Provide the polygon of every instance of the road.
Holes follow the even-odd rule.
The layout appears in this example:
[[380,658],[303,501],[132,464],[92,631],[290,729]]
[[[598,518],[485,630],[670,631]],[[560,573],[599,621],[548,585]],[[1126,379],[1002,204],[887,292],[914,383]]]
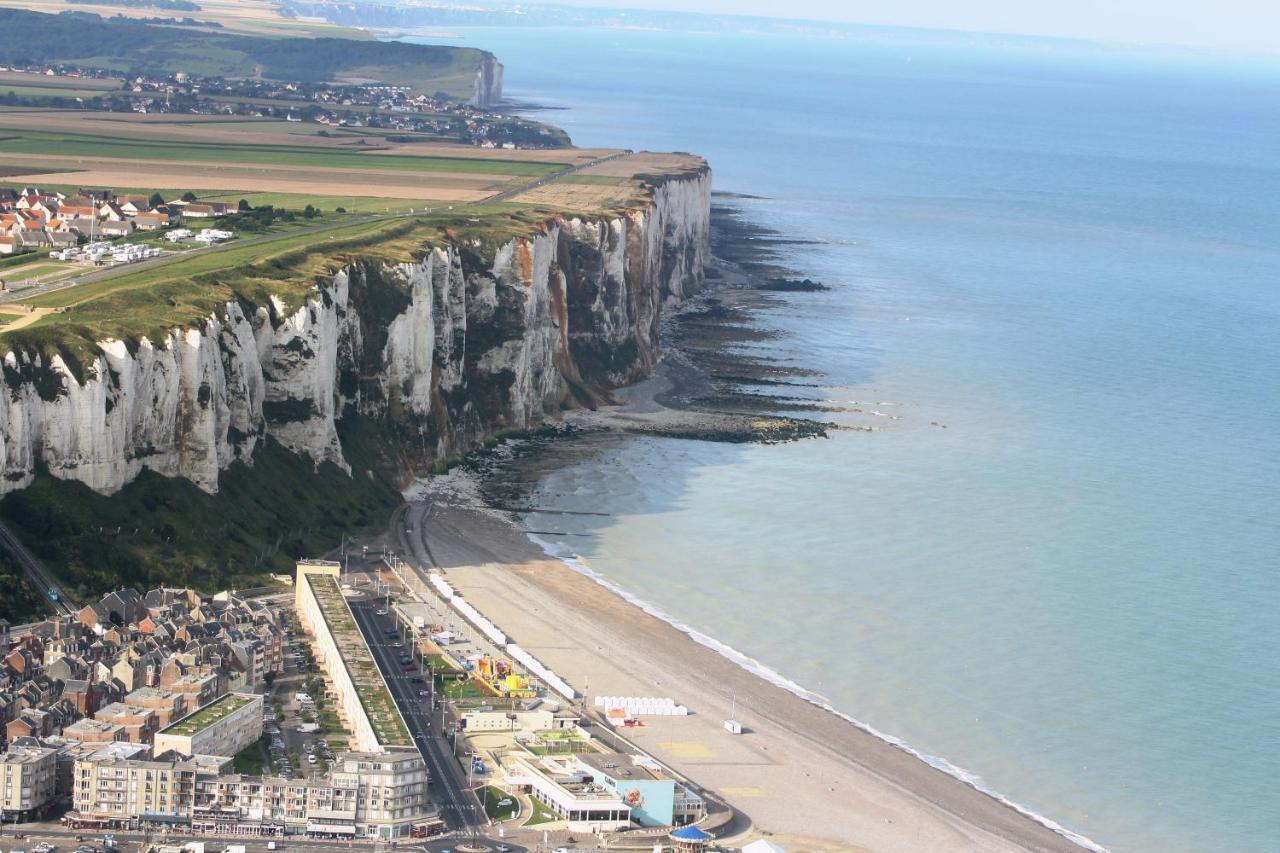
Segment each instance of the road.
[[[125,265],[96,269],[68,278],[0,294],[0,303],[21,303],[33,297],[116,276],[166,265],[201,255],[233,248],[241,248],[333,230],[345,229],[354,225],[386,220],[409,218],[419,214],[409,213],[389,213],[358,216],[344,219],[338,223],[327,223],[301,228],[283,233],[244,238]],[[502,202],[588,168],[628,155],[631,151],[621,151],[570,167],[482,199],[450,205],[449,209],[461,209]],[[438,208],[424,208],[420,214],[438,212]]]
[[[453,756],[443,732],[443,710],[435,710],[435,696],[419,697],[418,690],[432,690],[431,679],[415,671],[406,674],[399,663],[399,655],[408,647],[392,645],[384,632],[397,629],[394,617],[377,615],[382,601],[378,598],[351,598],[349,602],[354,616],[419,749],[428,766],[433,785],[432,794],[440,809],[441,815],[450,829],[476,831],[487,822],[478,800],[468,788],[467,779]],[[421,686],[412,681],[413,677],[422,677],[424,682]]]
[[[330,841],[297,837],[271,839],[246,836],[201,836],[195,839],[184,833],[168,833],[160,832],[138,833],[112,831],[121,852],[140,850],[145,843],[180,845],[192,840],[205,840],[208,850],[221,850],[230,844],[244,845],[247,853],[268,853],[268,842],[274,839],[277,851],[314,851],[328,853],[352,850],[371,850],[385,853],[442,853],[457,847],[457,841],[449,838],[425,839],[399,839],[394,846],[372,839]],[[55,824],[23,824],[19,827],[25,837],[15,840],[13,824],[9,824],[0,833],[0,849],[29,850],[37,843],[46,842],[55,845],[60,853],[68,853],[75,850],[78,838],[83,837],[85,843],[101,846],[103,837],[101,833],[67,830]],[[526,853],[526,848],[508,841],[502,842],[484,839],[489,851],[496,851],[500,842],[513,853]]]

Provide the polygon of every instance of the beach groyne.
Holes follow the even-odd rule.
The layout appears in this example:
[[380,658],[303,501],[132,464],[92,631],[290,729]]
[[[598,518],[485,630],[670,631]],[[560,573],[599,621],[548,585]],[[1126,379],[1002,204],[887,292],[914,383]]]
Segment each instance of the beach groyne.
[[220,473],[237,459],[252,463],[254,450],[267,436],[297,454],[348,469],[337,425],[345,418],[370,419],[413,451],[420,466],[459,456],[500,432],[533,428],[568,408],[596,405],[611,389],[649,375],[659,356],[659,328],[663,311],[700,289],[708,256],[711,174],[704,166],[646,180],[647,200],[619,212],[596,216],[551,215],[536,228],[517,236],[460,228],[416,253],[413,262],[390,263],[351,256],[337,271],[318,280],[299,308],[278,299],[228,302],[198,324],[169,329],[162,337],[99,341],[94,359],[75,372],[60,358],[10,350],[2,356],[6,393],[0,395],[0,493],[25,488],[40,470],[113,494],[145,469],[188,479],[207,492],[217,492]]

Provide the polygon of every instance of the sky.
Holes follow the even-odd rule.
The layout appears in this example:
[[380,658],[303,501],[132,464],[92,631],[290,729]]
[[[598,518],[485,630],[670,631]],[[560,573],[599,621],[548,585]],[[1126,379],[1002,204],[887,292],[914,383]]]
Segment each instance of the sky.
[[1280,55],[1280,0],[963,0],[788,0],[784,4],[774,0],[557,0],[575,5],[621,8],[637,8],[787,17],[860,23],[1068,37],[1142,44],[1174,44]]

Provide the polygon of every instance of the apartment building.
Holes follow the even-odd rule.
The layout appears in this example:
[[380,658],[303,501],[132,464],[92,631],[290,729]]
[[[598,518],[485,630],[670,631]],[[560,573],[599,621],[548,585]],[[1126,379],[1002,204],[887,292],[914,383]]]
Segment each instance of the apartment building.
[[57,750],[49,747],[18,745],[14,744],[0,759],[0,817],[6,822],[15,822],[32,819],[52,801],[55,793],[57,762]]
[[339,753],[334,771],[325,778],[308,780],[223,774],[231,759],[209,756],[183,757],[168,753],[157,758],[125,757],[117,750],[106,748],[77,760],[73,777],[75,810],[67,822],[77,827],[148,828],[188,826],[193,834],[287,835],[334,839],[367,838],[391,839],[408,837],[412,826],[433,816],[428,796],[426,765],[417,753]]
[[297,581],[295,589],[296,611],[331,686],[337,695],[338,703],[361,751],[376,752],[392,749],[414,749],[414,742],[349,608],[339,584],[340,564],[328,561],[302,561],[297,564]]
[[159,759],[128,757],[112,745],[76,761],[72,782],[73,812],[68,815],[68,823],[77,827],[133,828],[146,825],[184,825],[190,822],[198,776],[202,773],[216,775],[230,764],[230,758],[204,756],[186,757],[169,754]]
[[259,739],[263,731],[263,695],[228,693],[163,729],[154,736],[155,754],[161,754],[170,750],[186,755],[208,755],[233,756]]

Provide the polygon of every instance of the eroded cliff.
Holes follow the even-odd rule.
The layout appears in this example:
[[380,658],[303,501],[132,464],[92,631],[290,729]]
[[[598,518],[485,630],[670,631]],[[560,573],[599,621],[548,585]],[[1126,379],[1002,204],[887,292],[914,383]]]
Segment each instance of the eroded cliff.
[[700,287],[709,248],[710,173],[704,169],[651,182],[648,202],[614,215],[594,217],[551,216],[528,234],[495,240],[457,228],[401,263],[350,256],[335,272],[317,280],[299,307],[278,299],[226,301],[202,321],[138,339],[99,341],[91,360],[75,372],[61,359],[10,348],[2,365],[8,393],[0,394],[1,492],[25,488],[41,467],[57,478],[81,481],[98,492],[113,493],[146,469],[190,480],[209,493],[218,490],[220,472],[236,460],[250,461],[264,435],[313,460],[347,466],[337,426],[341,418],[377,419],[393,428],[429,462],[459,454],[498,431],[534,427],[564,408],[593,403],[611,388],[649,374],[658,356],[660,313]]

